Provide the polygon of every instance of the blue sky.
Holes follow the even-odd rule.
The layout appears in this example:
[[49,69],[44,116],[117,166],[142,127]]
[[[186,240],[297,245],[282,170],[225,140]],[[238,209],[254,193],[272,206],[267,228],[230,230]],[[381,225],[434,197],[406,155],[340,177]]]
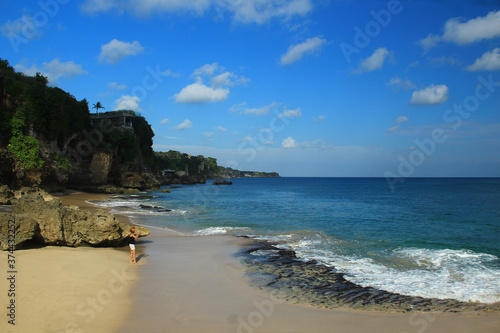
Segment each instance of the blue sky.
[[108,110],[129,109],[142,112],[155,131],[154,149],[158,151],[179,150],[190,154],[215,157],[223,165],[245,170],[275,171],[284,176],[361,176],[380,177],[455,176],[500,176],[500,7],[497,0],[466,1],[272,0],[123,0],[55,0],[25,1],[3,0],[0,15],[0,58],[7,59],[17,70],[32,75],[39,71],[49,77],[50,85],[60,87],[80,99],[87,98],[90,107],[98,101]]

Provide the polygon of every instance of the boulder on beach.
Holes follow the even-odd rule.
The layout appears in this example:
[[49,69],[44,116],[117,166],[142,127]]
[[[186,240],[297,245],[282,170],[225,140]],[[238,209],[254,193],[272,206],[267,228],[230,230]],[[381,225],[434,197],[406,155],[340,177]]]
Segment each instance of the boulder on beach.
[[[3,251],[8,249],[8,243],[9,227],[14,223],[16,231],[16,250],[26,245],[49,245],[77,247],[82,246],[93,246],[97,247],[114,246],[125,246],[132,225],[121,222],[112,214],[103,210],[82,210],[77,206],[63,206],[58,198],[45,198],[39,193],[30,193],[22,196],[18,199],[12,200],[12,214],[0,213],[0,247]],[[149,229],[142,227],[134,227],[140,231],[142,237],[149,235]]]

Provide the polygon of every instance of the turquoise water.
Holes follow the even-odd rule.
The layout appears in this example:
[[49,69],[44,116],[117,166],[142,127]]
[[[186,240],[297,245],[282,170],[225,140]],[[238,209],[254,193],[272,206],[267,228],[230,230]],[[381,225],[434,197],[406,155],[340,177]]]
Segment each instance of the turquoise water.
[[[130,216],[139,224],[172,229],[187,235],[235,234],[267,239],[279,242],[280,246],[294,249],[299,257],[305,260],[314,259],[337,268],[352,282],[402,294],[427,297],[450,298],[466,301],[497,302],[500,298],[500,179],[408,179],[392,192],[384,178],[244,178],[233,180],[232,186],[196,185],[172,189],[171,193],[150,192],[134,196],[120,196],[111,201],[98,203]],[[157,211],[159,207],[168,208],[170,212]]]

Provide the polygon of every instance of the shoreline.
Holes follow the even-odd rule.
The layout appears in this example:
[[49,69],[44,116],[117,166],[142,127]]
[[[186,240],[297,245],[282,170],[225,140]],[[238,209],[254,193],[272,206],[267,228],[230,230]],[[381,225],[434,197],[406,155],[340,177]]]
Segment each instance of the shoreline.
[[[151,235],[137,240],[138,265],[130,265],[128,261],[128,248],[68,248],[48,247],[40,249],[19,250],[16,254],[23,265],[18,268],[26,277],[18,281],[24,292],[20,299],[19,326],[1,331],[14,332],[24,330],[48,332],[98,331],[103,332],[169,332],[316,332],[331,331],[334,327],[336,332],[386,332],[388,327],[397,332],[421,332],[427,329],[433,332],[466,332],[470,331],[495,332],[500,324],[500,312],[451,313],[425,312],[396,313],[385,310],[379,311],[356,310],[343,307],[324,309],[302,303],[292,304],[252,285],[245,273],[249,270],[238,256],[254,240],[229,235],[185,236],[167,229],[151,228]],[[109,195],[76,192],[58,197],[64,205],[77,205],[84,209],[108,209],[89,204],[86,200],[105,200]],[[119,218],[133,224],[127,216],[114,214]],[[7,290],[6,281],[1,281],[0,290]],[[96,299],[101,303],[89,303],[89,299]],[[7,258],[1,258],[3,267]]]
[[196,236],[184,236],[168,230],[153,229],[148,240],[138,244],[148,264],[141,267],[139,274],[139,282],[131,292],[134,308],[129,318],[120,331],[126,333],[141,330],[149,332],[263,332],[324,332],[333,330],[337,332],[387,332],[388,328],[395,332],[421,332],[426,329],[432,332],[468,332],[472,330],[480,332],[496,332],[500,323],[500,312],[469,312],[453,313],[413,311],[409,313],[359,310],[342,307],[331,309],[318,308],[308,304],[285,301],[251,285],[247,276],[245,266],[235,255],[252,240],[228,235]]

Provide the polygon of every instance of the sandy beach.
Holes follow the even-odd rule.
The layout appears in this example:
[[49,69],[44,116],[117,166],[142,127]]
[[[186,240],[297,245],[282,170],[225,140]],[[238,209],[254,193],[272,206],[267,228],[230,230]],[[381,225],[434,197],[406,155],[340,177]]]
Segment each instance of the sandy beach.
[[321,309],[303,305],[287,304],[248,285],[245,279],[243,268],[233,255],[238,249],[238,242],[245,241],[231,236],[208,236],[194,237],[182,236],[175,233],[152,229],[152,235],[139,243],[139,252],[144,255],[139,271],[139,282],[131,292],[134,305],[127,322],[120,331],[133,333],[140,330],[149,332],[349,332],[498,332],[500,321],[500,313],[488,313],[479,315],[431,313],[390,313],[334,309]]
[[[243,267],[234,256],[244,239],[228,236],[183,236],[168,230],[151,229],[151,235],[137,241],[138,266],[128,263],[128,249],[47,247],[39,249],[21,250],[15,252],[17,269],[16,292],[16,326],[8,324],[7,312],[9,283],[8,276],[0,279],[1,303],[5,313],[0,326],[0,332],[246,332],[498,332],[500,317],[498,312],[476,314],[452,313],[386,313],[338,309],[332,310],[314,308],[309,306],[285,303],[248,285]],[[83,208],[96,209],[84,201],[93,198],[106,198],[77,192],[61,198],[64,204],[77,204]],[[1,252],[1,271],[7,276],[7,252]]]

